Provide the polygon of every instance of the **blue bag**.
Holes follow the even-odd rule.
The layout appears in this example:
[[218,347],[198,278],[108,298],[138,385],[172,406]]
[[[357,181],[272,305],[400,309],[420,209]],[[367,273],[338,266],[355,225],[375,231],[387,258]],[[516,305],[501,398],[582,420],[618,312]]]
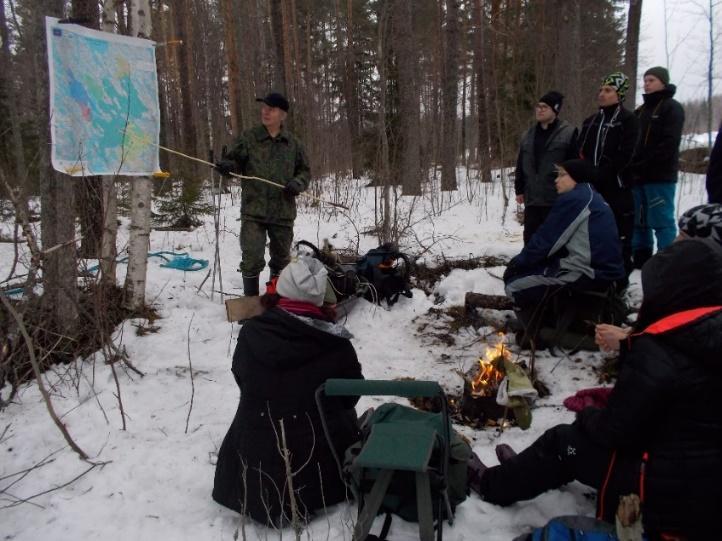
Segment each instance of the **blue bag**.
[[592,517],[582,516],[562,516],[551,519],[544,527],[535,529],[532,533],[518,537],[513,541],[617,541],[615,526]]

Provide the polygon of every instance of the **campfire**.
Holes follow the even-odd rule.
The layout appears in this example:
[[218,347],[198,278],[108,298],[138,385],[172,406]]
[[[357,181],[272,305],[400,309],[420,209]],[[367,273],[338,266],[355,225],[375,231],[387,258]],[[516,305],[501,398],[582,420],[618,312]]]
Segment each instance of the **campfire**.
[[[499,386],[505,376],[504,359],[510,360],[511,355],[505,343],[506,335],[499,333],[495,345],[489,344],[486,348],[484,355],[479,360],[468,372],[457,371],[464,381],[463,391],[461,395],[448,395],[449,413],[454,421],[477,429],[493,427],[517,425],[513,409],[497,404],[496,399]],[[439,404],[435,401],[428,398],[411,398],[411,403],[417,408],[428,411],[439,411]]]
[[481,397],[496,396],[499,384],[504,377],[504,373],[501,365],[504,359],[509,355],[502,338],[495,347],[487,348],[484,358],[479,359],[478,374],[469,381],[471,389],[470,394],[474,397]]
[[505,345],[505,337],[504,333],[499,333],[496,345],[488,346],[484,355],[470,372],[463,374],[464,384],[463,394],[460,400],[460,412],[461,416],[477,426],[495,426],[504,421],[514,421],[513,413],[496,402],[498,387],[505,375],[503,367],[504,358],[508,359],[510,354]]

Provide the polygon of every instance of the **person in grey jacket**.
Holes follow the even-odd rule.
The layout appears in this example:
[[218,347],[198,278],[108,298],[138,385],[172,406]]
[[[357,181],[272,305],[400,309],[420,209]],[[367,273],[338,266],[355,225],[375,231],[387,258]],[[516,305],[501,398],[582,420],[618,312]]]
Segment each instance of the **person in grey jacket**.
[[548,215],[557,196],[555,185],[557,173],[554,165],[576,157],[576,148],[577,130],[567,122],[558,118],[563,102],[563,95],[556,91],[550,91],[541,97],[535,107],[536,124],[527,131],[521,141],[517,162],[515,178],[515,189],[517,204],[524,204],[524,231],[523,236],[525,245]]

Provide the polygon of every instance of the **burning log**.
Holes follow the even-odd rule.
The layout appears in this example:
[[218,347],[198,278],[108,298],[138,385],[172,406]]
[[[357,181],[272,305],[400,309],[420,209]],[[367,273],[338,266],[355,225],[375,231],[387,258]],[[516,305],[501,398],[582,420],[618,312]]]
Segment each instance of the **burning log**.
[[510,411],[505,411],[507,408],[496,403],[496,392],[491,396],[479,395],[475,394],[469,380],[465,380],[464,385],[463,394],[460,401],[460,413],[462,417],[471,421],[477,426],[481,426],[498,425],[505,416],[507,420],[513,420],[513,413],[509,416]]
[[460,374],[464,380],[463,394],[460,400],[460,413],[462,417],[474,421],[477,426],[498,425],[506,420],[513,421],[514,417],[512,412],[505,407],[498,404],[496,400],[499,386],[505,375],[503,367],[504,358],[509,355],[508,350],[504,347],[503,334],[502,339],[494,348],[488,348],[484,359],[480,358],[478,366],[472,369],[468,374]]

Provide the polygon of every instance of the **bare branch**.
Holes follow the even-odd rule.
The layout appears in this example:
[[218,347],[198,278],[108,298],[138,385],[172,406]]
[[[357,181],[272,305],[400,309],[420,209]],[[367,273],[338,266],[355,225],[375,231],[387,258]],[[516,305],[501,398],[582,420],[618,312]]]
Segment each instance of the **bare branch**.
[[34,346],[22,319],[9,301],[2,295],[0,295],[0,301],[14,318],[25,341],[27,348],[33,372],[49,413],[53,421],[61,432],[66,441],[75,452],[84,460],[88,460],[88,456],[73,440],[64,424],[59,419],[54,409],[48,392],[43,382],[40,368],[35,355]]
[[87,469],[69,481],[63,484],[41,492],[26,498],[19,499],[11,504],[1,507],[0,510],[14,507],[26,503],[34,503],[29,500],[31,500],[41,496],[66,487],[70,485],[84,476],[92,470],[99,466],[104,466],[108,462],[101,462],[97,463],[94,463]]
[[185,434],[189,433],[188,432],[189,422],[193,406],[195,389],[190,347],[190,331],[192,322],[195,314],[193,313],[190,319],[187,332],[187,341],[188,361],[190,374],[191,386],[191,396],[189,408],[186,420],[185,430]]

